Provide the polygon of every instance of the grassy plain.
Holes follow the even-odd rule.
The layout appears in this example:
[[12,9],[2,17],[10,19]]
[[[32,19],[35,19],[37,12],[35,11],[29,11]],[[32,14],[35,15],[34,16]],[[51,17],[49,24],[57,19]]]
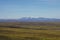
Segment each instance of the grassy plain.
[[[42,26],[35,25],[31,25],[23,24],[24,25],[17,23],[20,24],[18,25],[16,24],[15,23],[13,27],[13,24],[10,23],[7,28],[6,26],[8,25],[4,24],[3,26],[3,22],[2,24],[0,24],[1,25],[0,28],[0,40],[60,40],[60,30],[56,30],[60,28],[60,27],[52,26],[51,27],[49,26],[50,27],[43,25],[45,26],[40,25]],[[17,26],[21,25],[20,29],[18,26],[17,29],[15,25],[17,25]],[[5,27],[3,27],[4,25]],[[2,27],[1,28],[1,26],[2,26]],[[24,26],[26,27],[23,27]],[[28,26],[30,27],[27,27]],[[13,28],[10,28],[11,27]]]

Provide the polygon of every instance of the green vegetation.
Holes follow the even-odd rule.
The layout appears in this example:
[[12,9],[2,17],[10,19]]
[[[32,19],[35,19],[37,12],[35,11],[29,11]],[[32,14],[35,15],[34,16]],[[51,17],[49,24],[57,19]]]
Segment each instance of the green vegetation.
[[[0,40],[60,40],[60,28],[59,30],[60,27],[55,25],[53,27],[50,23],[50,26],[46,25],[38,25],[40,24],[35,25],[30,23],[28,26],[28,23],[19,23],[21,24],[17,23],[0,23]],[[7,26],[7,24],[8,24],[8,25]]]

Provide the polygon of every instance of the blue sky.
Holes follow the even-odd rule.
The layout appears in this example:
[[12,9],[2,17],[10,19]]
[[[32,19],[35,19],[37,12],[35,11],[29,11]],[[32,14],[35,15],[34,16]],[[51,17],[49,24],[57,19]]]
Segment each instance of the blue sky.
[[0,0],[0,19],[14,19],[24,17],[40,17],[53,18],[59,18],[60,20],[60,0]]

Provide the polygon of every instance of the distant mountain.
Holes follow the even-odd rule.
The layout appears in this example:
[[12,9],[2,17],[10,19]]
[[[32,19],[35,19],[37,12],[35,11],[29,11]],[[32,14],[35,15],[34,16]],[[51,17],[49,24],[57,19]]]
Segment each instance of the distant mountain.
[[60,19],[50,18],[35,18],[26,17],[18,19],[18,21],[27,22],[60,22]]
[[22,17],[24,18],[16,19],[0,19],[0,22],[60,22],[60,19],[50,18],[40,18],[42,17],[38,18],[34,18],[26,17]]
[[15,19],[0,19],[0,22],[17,22],[17,20]]

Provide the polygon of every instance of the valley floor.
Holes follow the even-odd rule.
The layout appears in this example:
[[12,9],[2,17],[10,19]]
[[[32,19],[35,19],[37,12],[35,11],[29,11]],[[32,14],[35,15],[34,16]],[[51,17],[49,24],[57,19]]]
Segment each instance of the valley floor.
[[4,28],[0,27],[0,40],[60,40],[60,30],[36,30],[30,29],[18,28],[6,28],[2,27]]

